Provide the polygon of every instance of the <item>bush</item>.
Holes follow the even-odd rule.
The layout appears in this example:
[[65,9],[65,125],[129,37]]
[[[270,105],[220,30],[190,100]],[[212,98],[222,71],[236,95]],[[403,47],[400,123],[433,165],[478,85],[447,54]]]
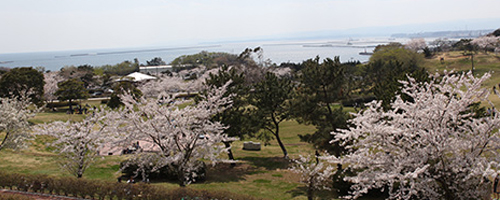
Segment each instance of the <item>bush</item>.
[[0,193],[0,200],[34,200],[36,199],[28,196],[27,196],[16,194]]
[[[165,180],[174,181],[178,181],[177,171],[175,166],[167,165],[151,173],[152,166],[146,166],[146,171],[145,173],[148,179]],[[139,168],[137,164],[133,164],[131,160],[126,160],[121,163],[120,166],[125,177],[135,177],[138,179],[143,179],[142,174],[136,172]],[[206,176],[206,164],[201,161],[200,160],[202,167],[195,172],[197,176],[195,177],[189,177],[196,182],[201,182],[205,180]]]
[[[54,194],[77,197],[103,200],[104,199],[130,200],[139,199],[143,200],[186,199],[184,200],[193,199],[201,200],[216,199],[222,200],[227,199],[241,200],[239,199],[251,200],[256,198],[240,194],[235,194],[225,191],[216,191],[198,190],[186,188],[179,188],[174,190],[159,186],[154,186],[144,183],[135,184],[119,183],[113,183],[102,181],[89,180],[81,178],[79,179],[72,177],[63,177],[57,178],[44,175],[34,175],[10,174],[4,172],[0,172],[0,187],[20,190]],[[0,196],[0,200],[8,199],[11,200],[24,200],[24,197],[5,197]]]

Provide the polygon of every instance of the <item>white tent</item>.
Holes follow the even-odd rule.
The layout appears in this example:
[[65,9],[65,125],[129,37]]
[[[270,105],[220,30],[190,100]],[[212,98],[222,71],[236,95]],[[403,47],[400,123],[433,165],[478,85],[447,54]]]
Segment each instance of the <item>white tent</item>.
[[138,82],[148,80],[153,80],[158,78],[151,76],[137,72],[135,72],[130,74],[125,77],[126,79],[130,79],[135,82]]

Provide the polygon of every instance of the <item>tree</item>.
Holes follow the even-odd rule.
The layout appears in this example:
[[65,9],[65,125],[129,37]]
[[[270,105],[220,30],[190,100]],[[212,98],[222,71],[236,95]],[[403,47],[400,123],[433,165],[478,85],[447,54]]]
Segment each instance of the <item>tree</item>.
[[162,92],[171,94],[183,91],[187,88],[188,83],[178,76],[174,76],[163,75],[159,76],[158,76],[156,80],[154,80],[148,81],[143,84],[139,85],[138,88],[144,95],[144,96],[148,98],[152,97],[156,97]]
[[423,38],[414,38],[412,39],[406,43],[405,47],[410,50],[414,51],[415,52],[419,52],[417,51],[423,50],[428,46]]
[[260,120],[261,118],[260,126],[275,137],[283,153],[285,158],[288,158],[288,153],[284,145],[281,140],[279,133],[280,133],[279,124],[291,117],[290,107],[289,105],[293,92],[293,85],[289,79],[278,78],[274,73],[267,72],[263,81],[254,86],[255,91],[250,95],[250,104],[256,107],[255,114]]
[[500,36],[496,37],[492,36],[485,36],[487,37],[482,37],[476,38],[471,41],[471,44],[476,45],[481,49],[483,49],[486,54],[488,50],[493,51],[500,43]]
[[142,92],[133,85],[133,83],[126,81],[121,81],[113,87],[114,92],[111,96],[109,101],[107,102],[107,106],[113,109],[117,108],[123,105],[124,105],[121,101],[119,97],[119,95],[126,93],[132,94],[135,98],[139,98],[142,96]]
[[98,110],[93,110],[93,114],[89,114],[82,122],[72,122],[68,121],[64,122],[60,121],[56,121],[49,124],[42,124],[37,127],[35,133],[41,135],[48,135],[53,137],[54,141],[49,145],[55,148],[55,152],[62,157],[60,160],[60,167],[64,170],[77,177],[77,178],[81,178],[86,170],[93,162],[98,155],[99,150],[107,143],[117,140],[117,138],[114,138],[112,133],[116,133],[117,131],[113,129],[119,126],[118,124],[111,124],[119,121],[113,118],[118,115],[114,115],[102,108]]
[[463,50],[463,55],[466,56],[470,56],[471,64],[471,71],[473,75],[474,73],[474,55],[476,54],[479,47],[471,41],[474,41],[471,39],[461,39],[461,40],[454,44],[454,47],[459,50]]
[[17,97],[24,96],[29,97],[32,102],[36,104],[41,104],[43,95],[43,87],[45,83],[43,73],[36,70],[31,67],[21,67],[12,69],[3,75],[0,79],[0,97]]
[[149,61],[146,61],[148,66],[157,66],[166,65],[166,64],[160,57],[156,57],[151,60]]
[[317,156],[315,161],[309,156],[304,156],[300,155],[299,159],[293,160],[294,164],[290,170],[301,175],[301,182],[305,183],[307,188],[307,196],[308,200],[314,200],[314,191],[323,189],[330,190],[328,186],[331,181],[331,177],[336,170],[334,167],[324,162],[320,162]]
[[354,183],[353,190],[351,197],[357,198],[371,189],[387,188],[391,199],[483,199],[484,195],[489,194],[487,178],[493,177],[500,172],[497,167],[500,163],[500,156],[498,150],[500,146],[500,134],[498,130],[500,126],[500,115],[496,113],[486,116],[482,113],[474,112],[473,106],[476,102],[487,101],[489,93],[487,89],[481,88],[482,83],[491,75],[487,74],[480,78],[475,78],[471,72],[460,74],[444,72],[444,76],[434,75],[431,82],[417,82],[413,77],[402,83],[402,93],[411,97],[411,101],[404,100],[400,94],[392,101],[390,110],[384,111],[380,101],[375,101],[368,104],[368,108],[354,115],[351,128],[335,132],[336,141],[341,141],[352,153],[342,158],[342,163],[357,171],[357,176],[345,178]]
[[[188,104],[189,100],[180,100],[170,95],[161,94],[156,98],[144,98],[136,99],[131,95],[124,95],[120,96],[125,105],[124,109],[116,111],[120,116],[123,125],[119,126],[123,138],[127,138],[130,142],[141,141],[147,144],[152,144],[151,148],[158,148],[158,154],[160,158],[153,168],[153,171],[165,166],[170,166],[176,169],[179,185],[184,186],[191,183],[196,176],[196,171],[203,167],[203,161],[211,161],[214,163],[220,161],[220,153],[227,152],[223,145],[217,145],[228,137],[222,131],[226,128],[222,124],[211,120],[214,115],[222,111],[232,104],[230,98],[223,96],[227,86],[220,88],[214,88],[200,101],[194,104]],[[177,107],[181,104],[188,105],[183,108]]]
[[44,99],[47,101],[52,101],[57,99],[57,97],[55,94],[58,89],[58,83],[62,81],[63,79],[62,75],[61,77],[57,72],[46,72],[48,73],[44,73],[44,77],[45,83],[43,88],[44,90]]
[[[214,115],[213,120],[221,122],[224,125],[229,127],[223,131],[230,137],[243,138],[257,132],[255,124],[257,120],[252,118],[255,117],[250,114],[248,107],[249,103],[248,100],[248,96],[250,89],[245,83],[245,79],[244,74],[237,71],[236,68],[232,67],[222,66],[216,74],[210,73],[210,78],[206,79],[205,85],[209,88],[217,87],[221,87],[228,83],[227,89],[223,97],[232,97],[232,106],[221,112]],[[234,160],[234,157],[230,148],[228,154],[230,160]],[[228,149],[230,146],[230,141],[224,143]],[[203,93],[207,93],[209,91],[203,91]]]
[[35,108],[30,108],[31,104],[28,98],[24,97],[13,97],[11,98],[0,98],[0,131],[5,133],[0,141],[0,150],[7,147],[12,148],[18,148],[24,146],[24,140],[31,138],[31,134],[29,132],[29,124],[28,119],[33,117],[38,110]]
[[435,40],[431,42],[430,41],[430,45],[432,45],[436,47],[436,49],[435,50],[439,52],[447,52],[452,46],[453,42],[446,38],[439,38]]
[[59,89],[55,92],[55,95],[59,97],[57,98],[62,101],[68,100],[69,102],[69,106],[70,112],[73,112],[72,107],[72,100],[79,99],[87,99],[89,96],[88,91],[84,88],[84,83],[75,79],[71,79],[58,83],[58,85]]
[[405,80],[408,73],[409,74],[420,81],[425,81],[428,76],[426,70],[420,66],[423,58],[420,54],[404,48],[400,45],[392,44],[394,45],[382,45],[378,46],[365,70],[364,79],[366,87],[369,87],[377,99],[382,101],[383,107],[388,108],[390,107],[390,103],[395,97],[399,90],[398,90],[401,85],[400,80]]
[[332,60],[328,58],[321,63],[318,56],[317,58],[308,60],[303,63],[304,68],[300,71],[301,75],[299,76],[300,84],[297,88],[297,96],[293,99],[294,116],[297,117],[299,122],[309,124],[316,126],[317,131],[312,134],[300,135],[301,140],[315,144],[315,148],[324,149],[337,156],[341,155],[342,151],[337,144],[333,146],[329,142],[334,138],[330,133],[339,128],[347,128],[346,120],[350,117],[342,108],[335,109],[334,105],[344,98],[347,92],[346,85],[347,81],[345,71],[345,66],[340,63],[339,56]]

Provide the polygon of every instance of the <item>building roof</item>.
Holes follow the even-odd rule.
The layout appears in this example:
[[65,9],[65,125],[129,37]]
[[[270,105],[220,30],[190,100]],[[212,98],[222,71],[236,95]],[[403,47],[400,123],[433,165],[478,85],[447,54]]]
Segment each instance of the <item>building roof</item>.
[[158,78],[152,76],[137,72],[133,72],[135,73],[132,73],[126,76],[127,78],[131,78],[134,82],[138,82],[146,80],[153,80]]

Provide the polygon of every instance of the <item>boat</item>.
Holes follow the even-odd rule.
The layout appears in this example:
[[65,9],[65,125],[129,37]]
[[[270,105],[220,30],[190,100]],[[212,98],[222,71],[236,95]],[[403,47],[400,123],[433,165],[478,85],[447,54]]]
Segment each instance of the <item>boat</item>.
[[359,55],[373,55],[373,52],[367,52],[365,48],[364,52],[359,52]]

